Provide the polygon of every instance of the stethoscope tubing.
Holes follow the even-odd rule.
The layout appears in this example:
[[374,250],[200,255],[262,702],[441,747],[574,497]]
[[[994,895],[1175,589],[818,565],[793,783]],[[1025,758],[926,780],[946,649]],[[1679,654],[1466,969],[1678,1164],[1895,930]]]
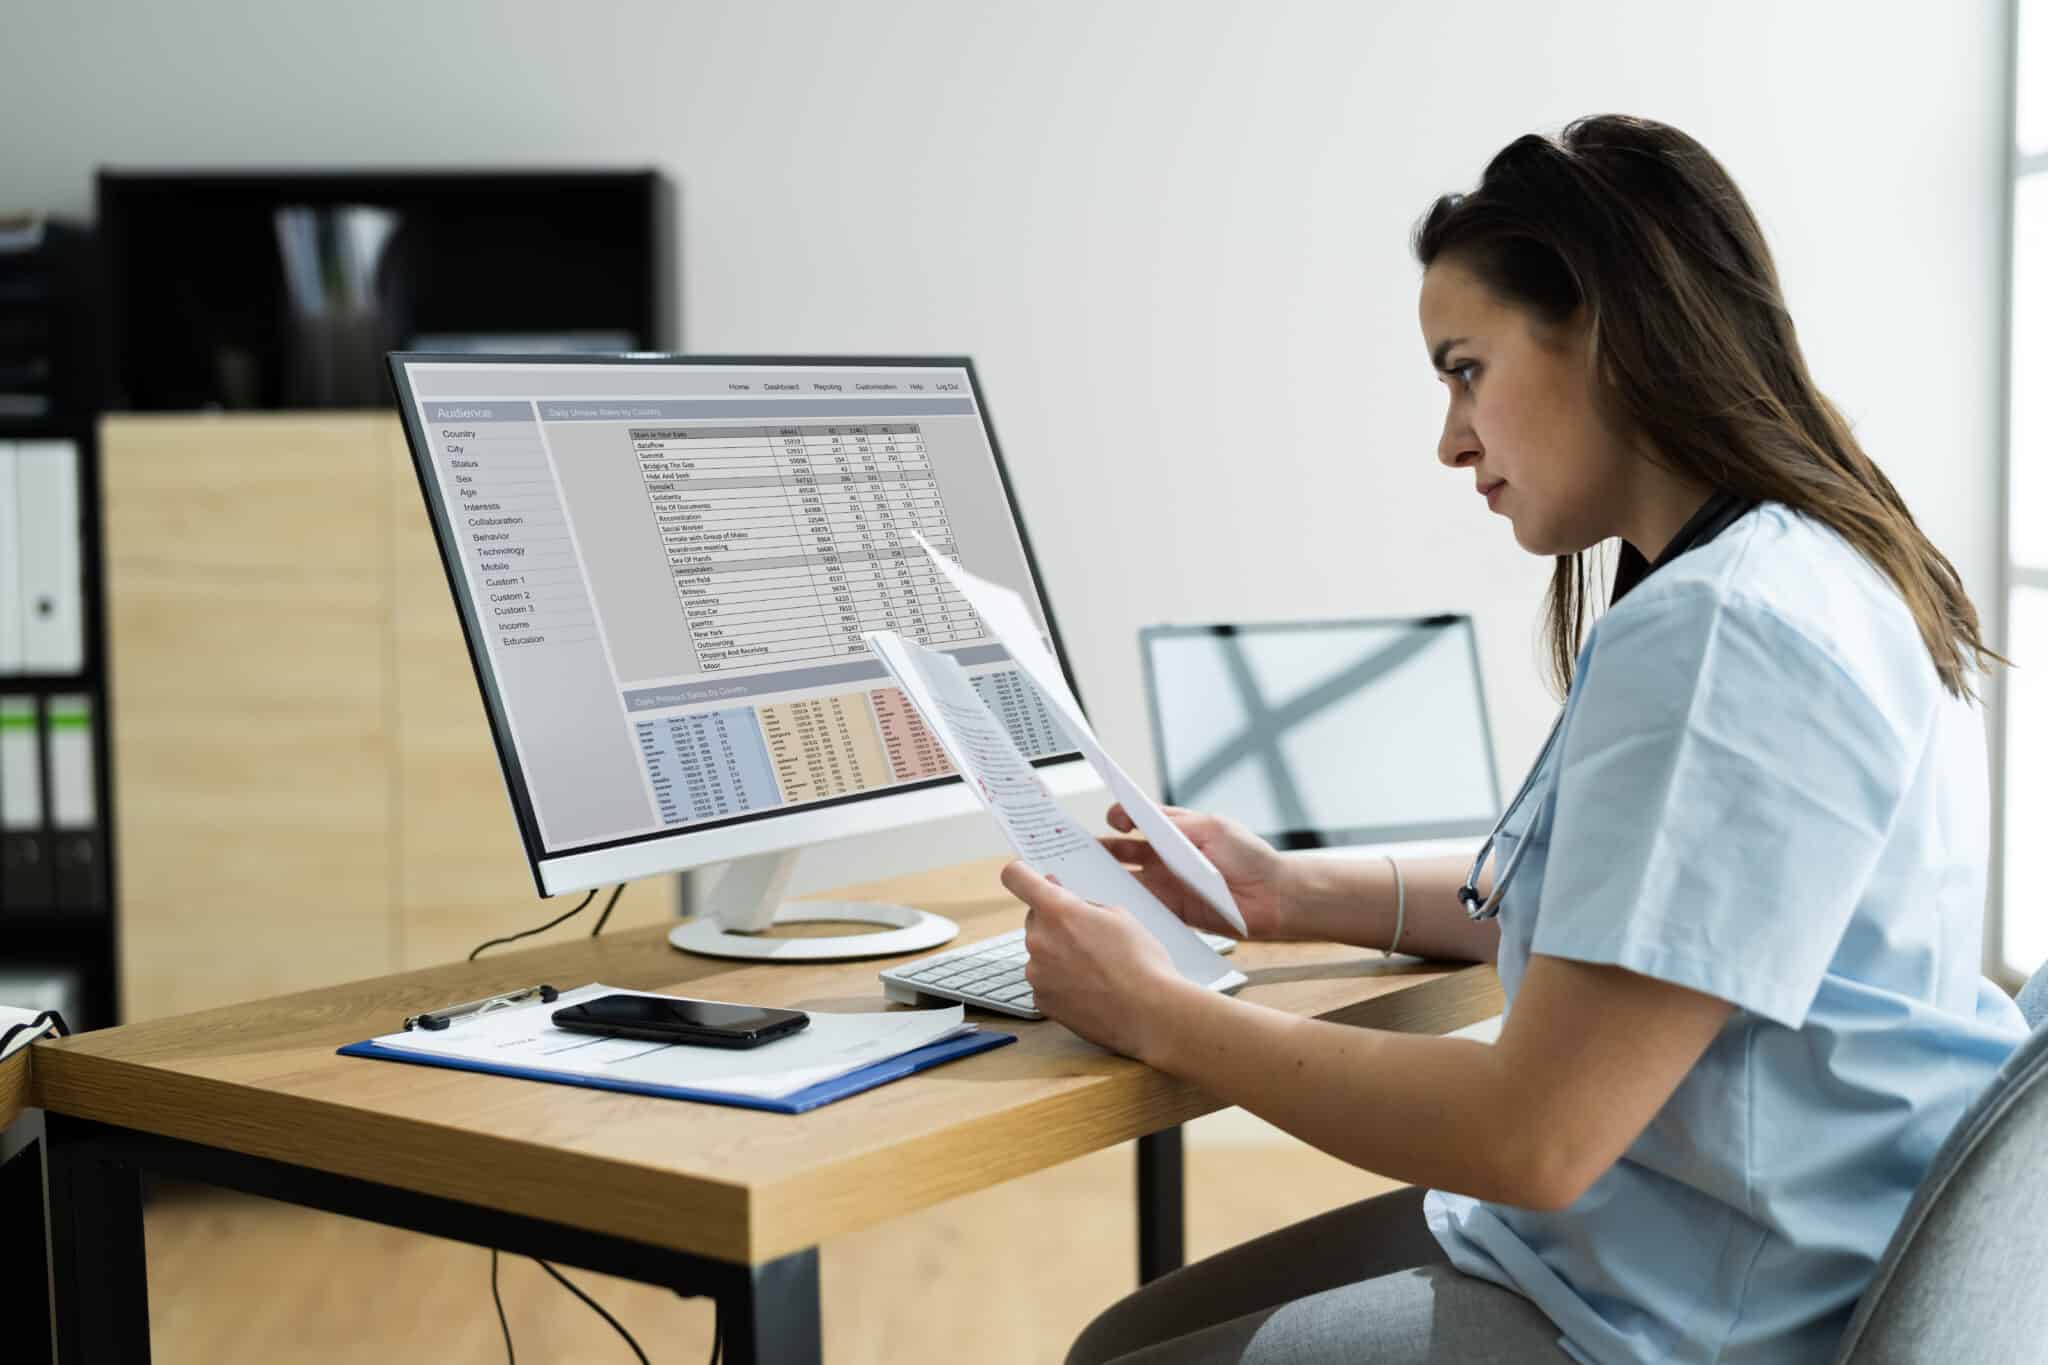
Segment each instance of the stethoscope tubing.
[[[1564,721],[1565,709],[1561,709],[1537,757],[1514,796],[1483,843],[1457,896],[1472,920],[1495,917],[1514,872],[1533,841],[1535,822],[1518,838],[1517,847],[1501,871],[1489,895],[1482,902],[1477,891],[1477,881],[1500,833],[1525,799],[1556,742]],[[1758,504],[1757,500],[1717,491],[1652,565],[1643,571],[1645,576],[1673,557],[1712,540]]]
[[1470,919],[1477,921],[1496,917],[1503,897],[1519,864],[1533,841],[1533,826],[1518,839],[1516,848],[1501,869],[1489,894],[1482,902],[1477,890],[1477,882],[1502,830],[1527,797],[1561,731],[1565,712],[1561,709],[1539,753],[1513,797],[1499,817],[1479,849],[1458,896]]

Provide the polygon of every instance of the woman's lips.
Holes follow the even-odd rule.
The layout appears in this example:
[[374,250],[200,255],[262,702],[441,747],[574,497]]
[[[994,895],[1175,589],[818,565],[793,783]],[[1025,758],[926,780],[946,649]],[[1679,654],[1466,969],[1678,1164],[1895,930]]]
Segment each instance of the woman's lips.
[[1477,485],[1477,491],[1485,498],[1490,510],[1495,506],[1499,492],[1505,485],[1505,480],[1496,480],[1490,482]]

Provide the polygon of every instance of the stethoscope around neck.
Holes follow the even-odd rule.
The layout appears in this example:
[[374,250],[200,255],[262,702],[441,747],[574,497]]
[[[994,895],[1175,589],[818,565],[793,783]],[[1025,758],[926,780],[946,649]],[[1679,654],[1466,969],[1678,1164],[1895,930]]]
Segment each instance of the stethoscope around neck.
[[[1457,895],[1472,920],[1495,918],[1508,885],[1534,838],[1536,821],[1518,838],[1516,848],[1502,868],[1489,895],[1482,901],[1477,890],[1478,879],[1500,833],[1530,792],[1561,731],[1566,710],[1562,707],[1537,757],[1515,795],[1485,838]],[[1717,492],[1709,496],[1686,525],[1682,527],[1654,563],[1643,567],[1623,583],[1619,574],[1610,601],[1616,601],[1644,577],[1673,558],[1713,539],[1759,503],[1757,499]]]
[[1488,896],[1482,901],[1477,889],[1478,880],[1499,835],[1527,797],[1561,731],[1565,712],[1561,709],[1538,755],[1514,796],[1503,811],[1482,844],[1458,893],[1458,899],[1465,906],[1469,919],[1478,920],[1496,917],[1503,897],[1520,863],[1534,840],[1534,822],[1518,839],[1515,848],[1500,871]]

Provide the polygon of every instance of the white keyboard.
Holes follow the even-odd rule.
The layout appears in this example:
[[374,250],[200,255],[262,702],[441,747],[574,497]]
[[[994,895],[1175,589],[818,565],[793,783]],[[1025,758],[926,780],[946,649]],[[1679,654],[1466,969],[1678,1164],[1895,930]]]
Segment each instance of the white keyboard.
[[[933,1000],[955,1001],[1024,1019],[1043,1019],[1024,974],[1028,958],[1022,928],[880,971],[886,999],[908,1005],[930,1004]],[[1229,953],[1237,941],[1226,936],[1197,931],[1200,938],[1218,953]]]

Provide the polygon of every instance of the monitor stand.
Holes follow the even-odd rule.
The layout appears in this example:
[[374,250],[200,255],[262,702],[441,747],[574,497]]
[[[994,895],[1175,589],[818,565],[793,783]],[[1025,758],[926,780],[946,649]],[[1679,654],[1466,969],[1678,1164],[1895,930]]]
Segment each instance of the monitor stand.
[[[950,919],[902,905],[830,900],[784,901],[783,894],[797,864],[800,848],[734,859],[705,896],[704,908],[670,932],[669,943],[678,950],[712,957],[793,962],[892,956],[937,947],[958,935],[958,925]],[[778,938],[765,932],[775,925],[802,922],[854,923],[885,926],[885,931],[826,937]]]

